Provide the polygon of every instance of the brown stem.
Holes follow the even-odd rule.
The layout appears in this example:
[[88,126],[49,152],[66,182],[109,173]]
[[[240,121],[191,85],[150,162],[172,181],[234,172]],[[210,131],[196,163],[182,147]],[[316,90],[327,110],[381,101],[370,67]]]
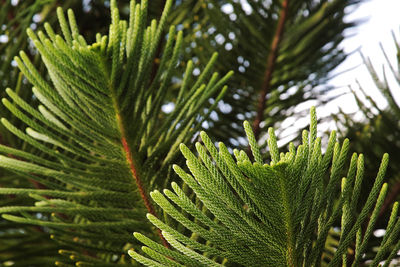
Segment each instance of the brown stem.
[[123,136],[121,139],[126,156],[129,166],[131,173],[134,178],[140,194],[143,200],[145,205],[149,212],[150,213],[155,216],[155,211],[153,206],[146,194],[144,187],[140,178],[139,177],[134,164],[133,161],[130,149],[127,142],[125,137]]
[[257,107],[257,114],[255,119],[253,123],[253,129],[256,140],[258,140],[260,132],[260,124],[263,120],[263,116],[266,105],[266,97],[270,90],[271,86],[272,75],[275,67],[278,51],[278,47],[282,37],[285,23],[288,11],[288,0],[284,0],[282,3],[282,7],[274,37],[273,38],[267,60],[267,64],[262,86],[262,90],[259,97]]
[[[134,159],[133,159],[131,150],[126,139],[125,134],[124,128],[122,125],[122,121],[120,115],[117,115],[117,119],[119,126],[121,130],[121,140],[125,154],[131,173],[134,178],[141,197],[143,201],[145,206],[149,213],[156,217],[158,217],[150,200],[146,192],[141,179],[140,178],[136,168],[135,165]],[[164,246],[169,249],[169,245],[168,243],[163,236],[161,230],[157,229],[159,237],[160,237],[162,241]]]

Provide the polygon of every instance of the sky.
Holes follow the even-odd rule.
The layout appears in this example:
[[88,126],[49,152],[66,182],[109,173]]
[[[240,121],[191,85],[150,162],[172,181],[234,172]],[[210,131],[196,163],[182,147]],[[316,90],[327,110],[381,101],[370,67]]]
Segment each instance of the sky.
[[[400,43],[400,0],[369,0],[362,3],[351,13],[347,16],[347,20],[351,21],[361,19],[365,21],[347,33],[354,36],[348,38],[343,42],[343,46],[346,52],[350,53],[356,51],[343,63],[336,69],[337,73],[350,69],[353,69],[342,74],[331,80],[330,84],[340,88],[344,91],[349,91],[348,86],[350,85],[354,90],[358,91],[358,87],[356,80],[360,83],[364,91],[371,96],[377,101],[380,107],[384,107],[385,103],[378,93],[366,68],[362,63],[362,59],[359,50],[366,57],[370,58],[374,66],[380,77],[383,77],[383,72],[382,65],[385,65],[386,71],[389,73],[390,71],[380,46],[380,42],[393,65],[397,71],[396,52],[394,44],[393,33]],[[337,112],[339,107],[344,111],[348,113],[357,111],[357,107],[354,98],[350,93],[335,100],[329,104],[325,111]],[[390,86],[397,102],[400,104],[400,88],[392,76],[387,74]]]
[[[342,43],[342,47],[348,53],[352,54],[332,72],[337,75],[328,83],[338,89],[332,92],[332,96],[342,94],[342,96],[336,98],[323,106],[317,106],[317,116],[320,118],[329,118],[333,114],[337,114],[341,110],[346,113],[353,114],[352,118],[355,120],[362,120],[363,116],[361,112],[357,112],[359,109],[349,86],[354,90],[361,99],[363,98],[356,80],[360,84],[366,94],[372,97],[377,103],[380,108],[386,107],[386,102],[377,89],[368,71],[363,62],[360,52],[366,57],[370,58],[379,76],[383,77],[382,65],[385,65],[390,88],[398,104],[400,105],[400,87],[391,74],[379,43],[381,43],[395,70],[397,70],[396,49],[394,44],[393,33],[396,37],[399,44],[400,42],[400,0],[364,0],[361,4],[350,10],[346,21],[363,20],[360,24],[345,33],[349,36]],[[290,117],[282,123],[282,136],[287,136],[281,139],[281,144],[285,144],[289,140],[291,140],[293,134],[297,134],[297,129],[307,126],[309,122],[309,118],[298,119],[293,125],[293,121]],[[336,121],[327,119],[325,122],[319,124],[319,130],[326,131],[337,129]],[[309,107],[311,103],[305,103],[297,108],[299,111]]]
[[[343,50],[351,55],[338,67],[332,72],[337,75],[328,83],[339,89],[332,92],[332,95],[344,94],[338,97],[324,106],[317,108],[317,114],[321,117],[326,117],[333,113],[338,113],[339,108],[346,113],[354,113],[359,110],[349,86],[354,90],[361,99],[364,98],[359,89],[359,83],[364,91],[375,100],[380,108],[385,107],[386,102],[379,92],[374,84],[368,71],[363,62],[360,52],[372,61],[379,77],[383,78],[383,71],[382,66],[385,66],[390,87],[397,102],[400,106],[400,87],[391,74],[380,45],[382,45],[388,57],[397,72],[396,49],[394,44],[393,33],[400,44],[400,0],[363,0],[361,4],[350,8],[346,17],[346,21],[360,21],[359,25],[345,32],[347,37],[342,43]],[[232,6],[226,5],[223,10],[227,13],[234,11]],[[241,4],[244,9],[248,8],[248,0],[240,0]],[[361,114],[356,114],[355,119],[362,119]],[[329,127],[336,128],[332,120]],[[299,125],[305,122],[299,121]],[[304,107],[299,107],[300,111]]]

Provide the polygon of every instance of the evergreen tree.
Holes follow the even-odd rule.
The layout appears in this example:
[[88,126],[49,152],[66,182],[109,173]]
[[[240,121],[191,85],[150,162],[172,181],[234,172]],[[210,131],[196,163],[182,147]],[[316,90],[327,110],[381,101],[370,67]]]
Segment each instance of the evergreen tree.
[[[344,23],[345,8],[359,1],[253,1],[245,8],[236,1],[115,1],[4,1],[1,12],[2,31],[8,39],[1,47],[4,90],[1,109],[0,180],[1,207],[0,260],[3,266],[112,266],[116,265],[185,266],[310,266],[372,263],[376,266],[383,261],[387,264],[396,256],[400,226],[397,203],[393,205],[384,236],[378,240],[372,236],[388,187],[384,180],[389,157],[385,154],[367,198],[359,201],[364,172],[364,157],[355,153],[347,165],[348,139],[340,146],[333,131],[324,154],[316,130],[316,113],[312,108],[310,131],[303,131],[301,146],[289,145],[287,153],[279,153],[274,130],[268,129],[268,149],[263,143],[263,134],[269,126],[278,125],[299,103],[316,97],[321,92],[312,88],[325,83],[331,70],[346,57],[338,47],[343,38],[343,31],[354,23]],[[230,154],[231,148],[243,143],[244,135],[248,138],[254,161],[242,150],[233,149],[235,160]],[[190,144],[200,136],[203,143],[196,143],[197,155],[192,153]],[[220,143],[218,151],[211,140],[223,140],[227,146]],[[243,130],[239,122],[246,118],[253,123],[245,122]],[[185,160],[192,175],[182,168]],[[205,126],[211,136],[199,131]],[[111,11],[109,15],[103,14],[108,6]],[[23,33],[26,27],[30,42]],[[140,253],[141,243],[146,256]]]

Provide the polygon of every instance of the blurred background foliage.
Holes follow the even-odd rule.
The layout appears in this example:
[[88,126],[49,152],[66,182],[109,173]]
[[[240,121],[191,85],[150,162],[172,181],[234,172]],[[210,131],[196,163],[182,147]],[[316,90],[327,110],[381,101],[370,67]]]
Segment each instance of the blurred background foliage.
[[330,72],[347,57],[339,45],[344,38],[344,30],[354,26],[356,22],[344,22],[346,7],[353,6],[361,1],[338,1],[197,1],[196,6],[193,10],[201,10],[203,15],[193,15],[193,24],[182,24],[193,34],[186,37],[190,46],[187,50],[188,56],[199,62],[204,62],[205,58],[214,51],[218,51],[221,56],[218,67],[222,70],[233,69],[235,74],[229,85],[230,89],[212,118],[205,126],[210,128],[209,132],[219,140],[228,140],[234,148],[245,144],[243,130],[239,122],[245,120],[253,121],[253,127],[258,141],[270,126],[275,126],[278,130],[282,121],[290,117],[292,122],[308,113],[308,107],[302,109],[299,104],[312,100],[320,104],[327,100],[326,93],[334,88],[326,84],[330,77]]
[[[285,118],[307,114],[307,108],[295,109],[298,105],[309,100],[316,100],[322,103],[328,101],[323,95],[332,88],[326,84],[330,77],[330,72],[347,57],[339,45],[345,36],[344,31],[356,23],[343,21],[346,8],[360,2],[359,0],[314,1],[245,1],[177,0],[168,22],[177,26],[178,30],[183,30],[186,42],[185,55],[181,62],[192,59],[195,64],[193,71],[194,75],[198,74],[202,66],[215,51],[220,53],[217,72],[224,73],[233,69],[236,74],[229,84],[229,92],[212,115],[212,120],[204,124],[218,140],[228,140],[234,148],[244,144],[244,134],[238,122],[247,119],[253,121],[257,119],[256,133],[264,132],[270,126],[278,126]],[[18,72],[13,57],[21,50],[29,51],[33,59],[36,54],[25,33],[26,28],[40,29],[45,21],[55,23],[55,8],[60,5],[65,9],[73,9],[83,35],[90,41],[94,41],[96,32],[104,34],[110,21],[109,8],[109,1],[57,1],[53,0],[31,1],[4,0],[1,12],[2,26],[1,30],[0,49],[3,58],[0,73],[3,87],[18,88],[26,83],[18,84]],[[149,2],[150,18],[159,18],[165,0],[157,0]],[[120,8],[122,18],[127,18],[129,10],[129,0],[119,0],[118,4]],[[173,78],[177,89],[182,75],[180,70]],[[166,101],[164,111],[169,112],[173,107]],[[18,90],[26,95],[31,90]],[[172,99],[177,94],[170,90]],[[8,135],[2,130],[2,136]],[[13,141],[11,136],[8,141]]]
[[[393,202],[400,199],[400,123],[400,104],[396,101],[395,96],[399,94],[400,76],[400,43],[395,37],[393,32],[393,45],[396,49],[396,59],[389,58],[381,44],[382,52],[386,60],[386,64],[382,66],[378,66],[372,62],[370,58],[365,55],[361,55],[374,83],[370,86],[377,88],[372,95],[370,88],[363,88],[358,82],[358,88],[351,88],[359,109],[356,113],[351,114],[347,114],[342,111],[334,116],[337,126],[343,135],[352,140],[352,150],[364,153],[366,161],[366,173],[370,183],[373,178],[373,170],[378,165],[377,161],[380,155],[385,152],[389,153],[391,163],[388,168],[386,176],[390,182],[390,192],[381,211],[381,222],[384,221],[388,209],[390,209]],[[384,102],[378,104],[378,98],[383,98]]]
[[[221,141],[234,148],[247,146],[240,121],[247,120],[253,122],[253,127],[260,144],[264,144],[266,128],[273,126],[277,129],[278,138],[285,138],[283,146],[299,137],[300,129],[286,139],[285,132],[286,128],[308,113],[307,101],[321,106],[330,100],[326,94],[334,89],[327,84],[334,68],[347,58],[340,45],[346,36],[345,30],[355,26],[358,22],[344,20],[348,7],[360,4],[361,0],[256,0],[252,1],[224,0],[176,0],[168,21],[184,32],[184,54],[180,61],[180,66],[172,78],[172,85],[166,96],[163,111],[169,114],[174,108],[172,103],[182,82],[184,62],[190,59],[194,61],[193,74],[198,75],[215,50],[220,54],[215,70],[222,74],[234,69],[235,75],[228,83],[229,91],[203,126],[214,140]],[[12,88],[29,103],[35,104],[36,99],[32,97],[31,86],[19,72],[13,59],[23,49],[42,73],[46,73],[37,53],[28,39],[24,29],[29,27],[35,30],[43,28],[43,22],[49,22],[57,31],[55,11],[59,5],[66,11],[69,7],[74,11],[81,33],[89,41],[94,41],[97,31],[105,35],[110,22],[109,1],[92,0],[0,0],[0,95],[4,98],[6,87]],[[361,98],[356,95],[360,111],[364,115],[362,120],[353,120],[354,114],[341,113],[334,116],[342,136],[350,138],[353,150],[365,154],[367,171],[372,179],[375,175],[371,170],[377,170],[381,155],[388,151],[392,160],[387,175],[390,180],[391,192],[382,212],[390,210],[391,203],[398,198],[400,191],[400,167],[399,163],[400,108],[391,94],[386,76],[378,75],[368,58],[366,62],[378,88],[389,104],[383,109],[378,107],[371,96]],[[68,249],[72,246],[49,240],[49,228],[17,224],[0,220],[0,263],[5,266],[12,263],[16,266],[51,266],[56,260],[71,256],[65,250],[61,256],[58,249]],[[38,188],[42,185],[0,169],[0,187]],[[25,144],[0,126],[0,143],[25,150]],[[16,196],[0,196],[0,206],[26,205],[33,204],[32,198]],[[165,0],[153,0],[149,2],[149,18],[160,18]],[[129,0],[118,0],[122,19],[128,18]],[[11,122],[18,125],[4,107],[0,104],[0,116],[10,118]],[[389,67],[391,73],[400,84],[399,68]],[[285,129],[280,128],[286,119]],[[157,53],[161,56],[161,45]],[[212,104],[216,99],[208,99]],[[28,151],[35,154],[40,152]]]

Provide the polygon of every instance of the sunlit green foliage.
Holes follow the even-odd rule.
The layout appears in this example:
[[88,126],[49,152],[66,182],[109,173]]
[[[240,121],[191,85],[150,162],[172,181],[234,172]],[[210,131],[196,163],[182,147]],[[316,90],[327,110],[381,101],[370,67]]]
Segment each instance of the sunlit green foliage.
[[[278,126],[288,116],[293,116],[297,104],[316,98],[330,73],[346,56],[338,46],[344,38],[343,31],[355,24],[344,22],[345,8],[355,4],[357,0],[313,1],[256,1],[202,0],[106,1],[54,0],[18,1],[4,0],[0,12],[0,72],[2,97],[0,138],[0,266],[136,266],[142,263],[154,266],[215,266],[298,266],[341,265],[343,260],[355,265],[380,261],[396,257],[399,229],[398,204],[394,204],[389,222],[381,220],[379,228],[388,228],[383,239],[372,236],[388,187],[383,180],[388,158],[385,154],[378,175],[374,176],[369,189],[363,193],[364,156],[355,154],[347,165],[348,140],[340,147],[333,132],[325,150],[316,134],[316,114],[312,109],[310,133],[304,132],[302,145],[278,149],[274,131],[269,129],[268,142],[263,142],[269,126]],[[222,140],[218,151],[211,139]],[[253,122],[244,124],[244,131],[240,124],[245,118]],[[190,171],[182,169],[185,158]],[[248,145],[246,152],[234,149]],[[254,163],[248,158],[252,149]],[[143,242],[143,249],[148,258],[139,251]]]
[[[149,258],[144,257],[131,249],[130,255],[140,262],[148,266],[182,266],[224,266],[347,266],[348,250],[354,250],[353,266],[358,266],[362,260],[387,192],[387,185],[384,181],[389,156],[384,154],[376,179],[360,212],[356,211],[362,182],[364,177],[364,156],[353,153],[346,177],[340,176],[347,160],[349,141],[345,140],[341,146],[337,141],[335,132],[331,133],[326,152],[321,153],[321,140],[317,135],[315,109],[311,109],[310,132],[304,131],[302,144],[296,148],[292,143],[288,153],[279,153],[273,128],[269,129],[268,145],[271,156],[269,164],[264,163],[258,146],[253,142],[254,136],[247,121],[244,125],[253,152],[254,162],[252,162],[244,151],[234,150],[235,159],[231,156],[223,143],[218,143],[219,151],[204,132],[201,134],[203,144],[196,142],[197,157],[185,146],[181,144],[181,150],[191,175],[175,164],[174,169],[190,190],[186,192],[174,182],[172,185],[173,191],[165,189],[163,194],[156,190],[151,193],[153,199],[176,223],[173,227],[149,214],[147,218],[158,228],[175,251],[168,250],[139,233],[135,233],[135,237],[147,246],[142,248]],[[399,233],[400,229],[400,220],[397,215],[398,207],[397,202],[392,211],[391,219],[378,251],[375,255],[371,266],[375,266],[385,259],[388,265],[396,253],[388,255],[389,251],[395,252],[400,249]],[[331,249],[325,245],[330,235],[330,231],[337,220],[341,222],[341,230],[338,243]],[[192,191],[200,201],[194,203],[189,197]],[[366,221],[368,225],[365,229],[361,228]]]

